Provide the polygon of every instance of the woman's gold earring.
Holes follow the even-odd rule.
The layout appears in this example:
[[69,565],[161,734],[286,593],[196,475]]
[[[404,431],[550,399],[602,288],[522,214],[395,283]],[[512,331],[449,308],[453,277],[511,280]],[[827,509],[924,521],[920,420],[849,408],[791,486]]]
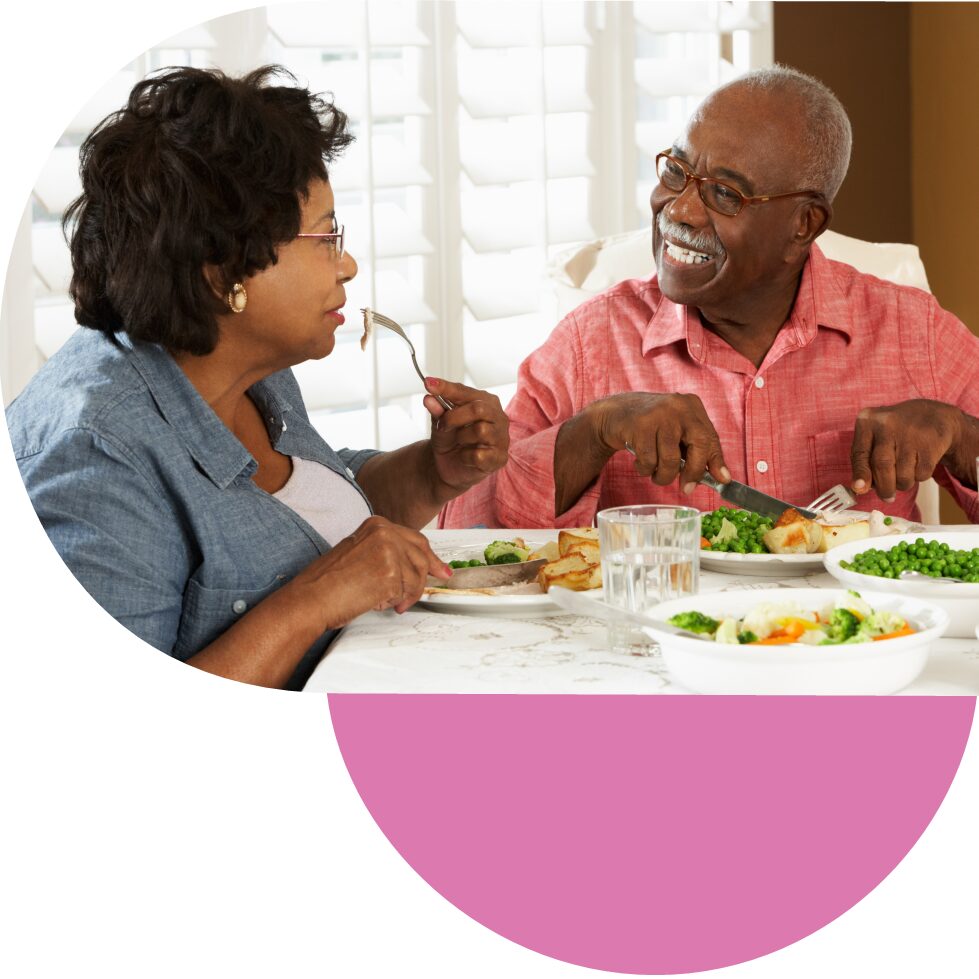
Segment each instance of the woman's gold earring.
[[240,283],[236,282],[233,286],[227,297],[227,303],[231,311],[236,314],[241,313],[245,310],[247,303],[247,293],[244,286]]

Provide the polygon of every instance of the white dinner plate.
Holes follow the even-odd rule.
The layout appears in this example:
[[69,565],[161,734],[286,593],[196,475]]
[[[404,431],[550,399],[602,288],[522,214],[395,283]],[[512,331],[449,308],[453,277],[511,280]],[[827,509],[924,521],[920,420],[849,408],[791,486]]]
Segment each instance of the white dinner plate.
[[[493,595],[471,594],[454,594],[449,591],[423,595],[417,605],[436,611],[458,614],[523,616],[569,614],[548,598],[547,593],[528,591],[533,583],[496,588]],[[435,545],[436,552],[443,561],[483,559],[484,546],[471,546],[454,548]],[[551,536],[538,538],[522,537],[529,548],[534,549],[542,547],[550,540],[556,540],[556,532]],[[588,594],[598,596],[603,594],[602,589],[593,589]],[[508,539],[503,531],[499,539]]]
[[530,594],[456,595],[449,592],[423,595],[417,604],[431,610],[456,614],[521,616],[559,614],[567,614],[548,598],[545,593]]
[[705,570],[739,575],[773,577],[800,576],[821,571],[823,567],[823,554],[787,554],[718,552],[702,549],[700,553],[700,567]]

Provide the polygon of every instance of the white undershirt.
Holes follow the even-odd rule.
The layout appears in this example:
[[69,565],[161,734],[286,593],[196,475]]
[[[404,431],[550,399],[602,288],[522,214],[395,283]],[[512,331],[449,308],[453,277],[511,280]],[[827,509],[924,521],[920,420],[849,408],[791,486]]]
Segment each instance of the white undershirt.
[[272,495],[290,508],[307,522],[331,545],[335,545],[354,531],[371,513],[361,494],[343,477],[321,464],[291,456],[293,468],[291,476],[283,487]]

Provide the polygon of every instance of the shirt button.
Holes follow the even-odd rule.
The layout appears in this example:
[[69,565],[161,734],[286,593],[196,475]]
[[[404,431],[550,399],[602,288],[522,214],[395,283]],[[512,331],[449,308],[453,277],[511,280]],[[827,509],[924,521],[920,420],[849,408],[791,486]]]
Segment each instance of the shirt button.
[[236,614],[240,614],[246,611],[247,607],[246,601],[241,599],[233,601],[232,607],[232,611]]
[[756,464],[756,468],[759,473],[766,473],[769,467],[768,463],[764,460],[759,460]]
[[765,386],[765,379],[761,376],[755,377],[755,384],[756,388],[760,389]]

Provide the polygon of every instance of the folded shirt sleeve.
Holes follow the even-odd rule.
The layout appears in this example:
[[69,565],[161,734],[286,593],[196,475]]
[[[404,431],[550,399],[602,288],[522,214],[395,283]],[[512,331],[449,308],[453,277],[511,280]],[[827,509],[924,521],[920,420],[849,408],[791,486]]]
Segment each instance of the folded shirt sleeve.
[[509,461],[505,467],[447,505],[440,516],[439,526],[450,528],[483,526],[514,528],[565,527],[589,525],[593,522],[601,489],[601,475],[582,495],[575,505],[559,517],[555,517],[554,451],[559,428],[584,406],[584,374],[577,325],[573,312],[557,326],[546,342],[526,359],[519,368],[517,391],[506,410],[510,423]]

